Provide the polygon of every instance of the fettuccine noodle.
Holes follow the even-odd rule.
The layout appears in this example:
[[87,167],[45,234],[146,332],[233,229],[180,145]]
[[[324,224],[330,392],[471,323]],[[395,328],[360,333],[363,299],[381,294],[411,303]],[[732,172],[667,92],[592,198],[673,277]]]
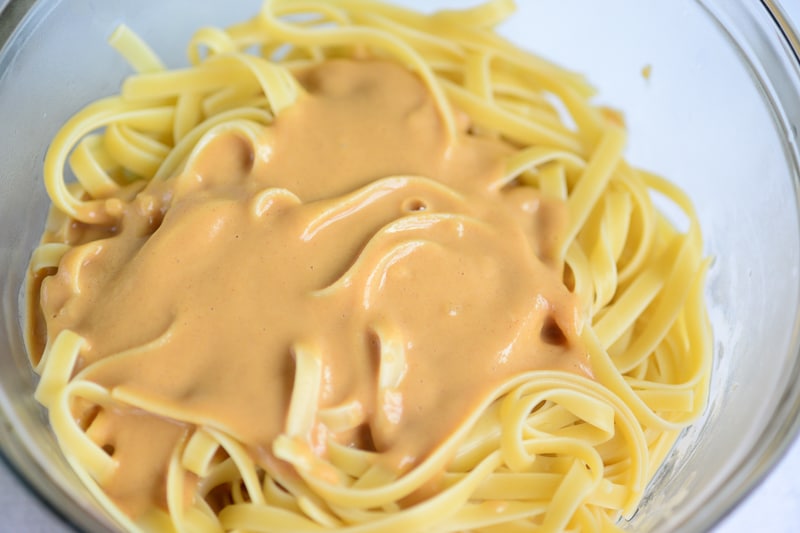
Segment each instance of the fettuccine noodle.
[[[54,138],[44,163],[44,181],[53,205],[42,244],[32,253],[28,345],[40,379],[35,398],[49,410],[50,423],[69,463],[100,504],[128,531],[199,531],[310,532],[331,529],[356,532],[461,531],[610,531],[633,512],[680,431],[702,414],[707,396],[711,356],[711,334],[703,297],[706,268],[698,219],[688,197],[674,185],[623,160],[627,132],[616,114],[591,104],[592,88],[580,77],[500,39],[493,29],[514,11],[511,1],[493,0],[474,8],[425,15],[371,0],[267,0],[255,18],[227,29],[205,28],[196,32],[188,47],[189,67],[170,71],[130,29],[122,26],[111,36],[111,43],[137,72],[124,81],[120,94],[94,102],[71,118]],[[177,306],[163,330],[150,329],[147,343],[117,346],[100,359],[101,342],[84,332],[79,304],[52,303],[57,285],[75,298],[88,290],[87,279],[122,265],[92,266],[117,235],[129,230],[131,209],[152,214],[132,238],[136,248],[161,246],[154,236],[187,212],[175,207],[195,200],[201,171],[220,147],[241,147],[256,172],[269,162],[272,130],[302,112],[312,92],[310,78],[336,69],[359,69],[351,64],[377,64],[388,77],[401,65],[426,95],[452,158],[466,135],[498,144],[504,166],[484,188],[494,198],[517,189],[566,214],[555,241],[537,250],[536,273],[554,272],[558,287],[541,289],[542,299],[575,303],[553,311],[557,339],[548,341],[575,369],[542,362],[497,379],[435,442],[419,444],[409,460],[386,454],[410,440],[392,431],[406,411],[392,411],[413,375],[412,354],[396,322],[374,319],[368,327],[379,348],[374,389],[384,410],[373,413],[359,400],[316,401],[333,396],[326,345],[316,337],[293,336],[283,419],[263,434],[212,413],[206,414],[130,384],[112,365],[166,351],[180,334]],[[453,243],[473,242],[496,249],[499,265],[514,253],[499,236],[508,232],[480,219],[473,196],[444,180],[399,172],[325,194],[284,186],[236,189],[224,183],[226,197],[207,205],[235,215],[246,195],[245,220],[262,220],[319,207],[301,235],[309,243],[350,215],[407,190],[432,204],[408,205],[408,215],[375,222],[366,245],[357,244],[352,263],[312,294],[314,305],[337,305],[359,279],[367,279],[362,305],[373,310],[386,283],[364,272],[384,272],[424,251],[447,262]],[[115,484],[125,470],[123,443],[159,433],[161,470],[142,474],[158,480],[158,498],[145,508],[125,506],[127,496]],[[652,203],[656,192],[684,212],[688,229],[680,232]],[[374,442],[343,438],[369,422]],[[132,330],[149,328],[132,315],[119,317]],[[181,394],[189,406],[199,398],[196,385]],[[132,294],[171,289],[134,286]],[[488,219],[507,220],[486,205]],[[435,405],[462,406],[456,396]],[[325,320],[309,315],[302,319],[313,326]]]

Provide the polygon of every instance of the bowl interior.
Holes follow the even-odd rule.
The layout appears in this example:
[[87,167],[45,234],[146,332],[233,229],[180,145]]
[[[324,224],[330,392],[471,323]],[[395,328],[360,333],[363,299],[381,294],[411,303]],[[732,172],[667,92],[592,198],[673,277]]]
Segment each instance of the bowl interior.
[[[775,114],[777,103],[769,99],[741,49],[700,4],[692,1],[645,3],[629,0],[583,1],[563,0],[556,2],[519,2],[519,11],[501,30],[522,46],[587,75],[599,90],[598,100],[623,111],[630,129],[628,161],[668,177],[689,193],[698,210],[708,253],[715,260],[709,273],[707,294],[715,340],[715,356],[709,409],[704,419],[684,433],[650,490],[632,525],[648,529],[670,530],[682,523],[701,525],[717,517],[734,501],[716,501],[714,510],[701,510],[731,475],[741,485],[747,482],[742,472],[766,427],[775,416],[788,416],[780,408],[783,394],[798,396],[790,381],[797,373],[796,361],[800,251],[796,162]],[[19,470],[62,511],[88,530],[99,527],[92,515],[103,518],[60,455],[42,410],[31,397],[35,382],[22,344],[22,285],[29,255],[40,237],[48,202],[41,180],[41,163],[50,138],[70,115],[97,97],[113,94],[130,69],[105,42],[112,30],[123,21],[142,35],[171,67],[185,64],[185,44],[196,27],[210,24],[223,26],[256,13],[259,0],[238,0],[222,3],[169,0],[141,8],[136,3],[119,0],[86,0],[78,2],[38,2],[8,41],[0,56],[0,170],[0,278],[3,324],[0,337],[0,445]],[[438,1],[430,5],[452,7],[464,2]],[[650,77],[642,75],[644,66],[652,67]]]

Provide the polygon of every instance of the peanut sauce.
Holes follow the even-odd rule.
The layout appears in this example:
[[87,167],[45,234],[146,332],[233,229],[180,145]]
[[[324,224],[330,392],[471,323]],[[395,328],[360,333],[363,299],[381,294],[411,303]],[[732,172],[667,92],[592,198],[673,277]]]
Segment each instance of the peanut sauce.
[[[513,147],[501,140],[469,134],[469,119],[458,111],[460,131],[454,143],[448,139],[428,90],[414,74],[394,63],[375,60],[332,60],[297,74],[307,93],[268,127],[257,127],[255,141],[235,129],[217,134],[172,178],[149,185],[123,206],[120,223],[103,231],[73,227],[74,246],[63,258],[56,273],[43,279],[40,290],[41,313],[49,340],[67,328],[87,339],[75,370],[92,382],[167,406],[179,422],[131,408],[102,409],[90,422],[89,434],[121,464],[103,488],[124,511],[135,517],[154,505],[165,506],[164,486],[170,451],[199,425],[225,430],[248,447],[258,464],[270,459],[271,441],[284,430],[292,389],[297,345],[313,346],[322,359],[323,385],[319,398],[307,398],[324,409],[357,401],[364,415],[359,427],[338,433],[325,430],[318,419],[314,449],[324,456],[326,438],[377,451],[398,469],[412,467],[427,456],[502,382],[529,369],[560,369],[592,377],[588,357],[578,339],[577,298],[564,286],[556,252],[567,217],[565,205],[521,184],[497,186]],[[403,348],[407,367],[392,395],[381,394],[377,385],[381,344],[389,339]]]

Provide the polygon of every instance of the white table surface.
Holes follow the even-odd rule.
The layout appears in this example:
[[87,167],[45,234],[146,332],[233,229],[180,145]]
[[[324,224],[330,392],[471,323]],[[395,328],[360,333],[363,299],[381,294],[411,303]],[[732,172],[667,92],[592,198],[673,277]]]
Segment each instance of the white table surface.
[[[766,531],[770,533],[800,533],[800,440],[797,440],[769,475],[738,507],[713,529],[713,533],[745,533]],[[1,460],[0,462],[0,533],[13,532],[38,533],[74,533],[73,529],[61,522],[57,515],[30,493]],[[781,0],[783,6],[796,28],[800,29],[800,0]],[[1,7],[6,1],[0,0]]]

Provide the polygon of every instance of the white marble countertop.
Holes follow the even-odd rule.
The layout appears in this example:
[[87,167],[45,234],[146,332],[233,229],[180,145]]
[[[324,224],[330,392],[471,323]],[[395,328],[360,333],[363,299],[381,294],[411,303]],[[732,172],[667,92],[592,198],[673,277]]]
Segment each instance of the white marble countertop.
[[[791,533],[800,532],[800,440],[797,440],[784,457],[762,483],[731,513],[713,529],[713,533],[740,533],[762,531],[773,533]],[[4,462],[0,461],[0,509],[3,515],[0,525],[0,532],[53,533],[73,533],[72,529],[63,523],[57,515],[38,499],[17,479]],[[782,0],[782,4],[796,28],[800,28],[800,0]],[[0,0],[1,8],[7,0]]]

